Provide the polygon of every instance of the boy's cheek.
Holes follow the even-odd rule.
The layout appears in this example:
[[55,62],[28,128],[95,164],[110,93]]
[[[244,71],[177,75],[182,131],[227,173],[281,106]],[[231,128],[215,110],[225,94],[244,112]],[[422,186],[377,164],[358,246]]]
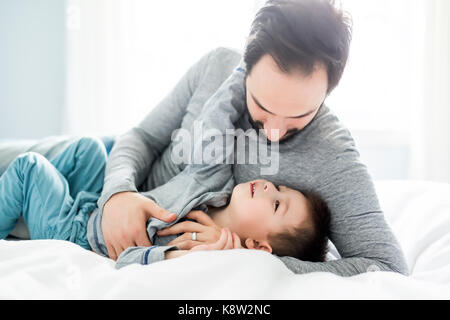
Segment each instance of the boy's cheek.
[[264,212],[263,206],[254,203],[250,204],[250,203],[241,211],[242,213],[240,219],[241,219],[241,223],[246,225],[249,227],[254,227],[263,224],[266,218]]

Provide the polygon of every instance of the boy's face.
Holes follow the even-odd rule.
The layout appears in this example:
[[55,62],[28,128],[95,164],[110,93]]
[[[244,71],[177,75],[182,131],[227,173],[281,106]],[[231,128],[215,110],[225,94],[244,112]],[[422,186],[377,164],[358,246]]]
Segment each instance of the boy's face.
[[264,180],[256,180],[249,182],[240,184],[235,186],[230,200],[229,207],[231,210],[231,221],[232,225],[231,229],[239,235],[244,240],[248,238],[259,240],[268,240],[269,233],[279,233],[308,222],[309,213],[308,201],[303,194],[298,191],[282,186],[277,189],[272,182]]

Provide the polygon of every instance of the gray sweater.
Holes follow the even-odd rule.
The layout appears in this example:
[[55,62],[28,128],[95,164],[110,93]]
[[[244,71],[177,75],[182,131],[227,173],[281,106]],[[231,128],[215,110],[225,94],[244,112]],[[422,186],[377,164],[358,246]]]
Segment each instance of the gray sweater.
[[[98,208],[92,215],[88,224],[88,238],[93,250],[106,256],[107,252],[101,232],[101,215],[104,204],[114,194],[125,191],[139,192],[154,200],[165,209],[178,214],[178,222],[193,208],[207,204],[218,206],[224,205],[234,184],[261,178],[302,191],[314,190],[326,201],[332,213],[331,220],[330,238],[343,259],[318,263],[301,261],[291,257],[279,257],[294,273],[329,272],[344,276],[351,276],[371,270],[393,271],[407,275],[409,271],[399,244],[386,222],[371,180],[366,168],[361,162],[350,133],[327,106],[323,105],[312,122],[300,132],[279,146],[279,171],[277,175],[263,176],[261,169],[265,166],[260,160],[255,164],[244,163],[231,165],[203,166],[176,164],[172,161],[172,150],[176,145],[171,138],[173,132],[181,127],[191,131],[194,120],[207,119],[206,125],[218,126],[221,131],[231,126],[245,130],[253,128],[246,106],[244,75],[242,71],[242,57],[239,52],[229,48],[218,48],[205,55],[191,67],[170,93],[153,109],[141,123],[118,139],[111,153],[107,166],[103,191],[98,203]],[[118,267],[134,262],[149,263],[164,259],[164,251],[177,248],[165,245],[176,236],[159,238],[154,233],[168,225],[152,218],[147,227],[150,239],[155,246],[151,248],[129,248],[122,253],[118,261]],[[227,118],[224,114],[226,110],[235,112]],[[206,179],[213,173],[217,179]],[[214,108],[214,112],[206,112]]]

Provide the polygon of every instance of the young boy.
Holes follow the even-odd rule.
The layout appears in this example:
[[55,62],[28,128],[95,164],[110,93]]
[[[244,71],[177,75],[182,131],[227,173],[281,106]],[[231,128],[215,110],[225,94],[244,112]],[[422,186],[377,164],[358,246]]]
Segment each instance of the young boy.
[[[187,253],[168,243],[179,235],[164,235],[164,231],[156,232],[164,229],[183,219],[192,210],[196,208],[207,211],[216,225],[227,230],[216,243],[216,246],[199,245],[190,251],[213,249],[229,241],[242,239],[241,245],[250,249],[259,249],[281,256],[291,256],[308,261],[323,261],[326,253],[330,213],[324,202],[314,193],[302,193],[286,187],[276,187],[266,180],[258,180],[230,187],[233,180],[224,180],[224,187],[219,190],[211,190],[206,180],[201,182],[189,180],[189,170],[182,170],[177,175],[186,175],[186,182],[181,190],[165,190],[166,184],[157,185],[152,190],[142,193],[160,205],[178,213],[175,222],[167,223],[157,219],[150,219],[147,225],[148,234],[153,245],[149,248],[139,247],[129,247],[119,257],[115,267],[119,268],[132,263],[148,264]],[[0,239],[6,238],[22,215],[27,225],[31,239],[56,239],[69,241],[108,257],[101,230],[101,216],[95,213],[96,204],[102,188],[107,155],[103,143],[95,138],[81,138],[70,145],[54,158],[49,160],[36,153],[25,153],[14,160],[0,179]]]

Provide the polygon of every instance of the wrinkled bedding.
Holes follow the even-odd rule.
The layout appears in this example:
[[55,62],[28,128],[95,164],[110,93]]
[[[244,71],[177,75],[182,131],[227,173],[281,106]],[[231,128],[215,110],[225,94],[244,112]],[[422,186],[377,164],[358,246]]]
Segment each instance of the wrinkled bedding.
[[114,268],[114,261],[85,250],[69,242],[52,240],[26,241],[0,241],[0,299],[9,299],[450,299],[450,184],[414,181],[380,181],[375,184],[387,220],[403,248],[411,273],[410,277],[388,272],[371,272],[348,278],[343,278],[327,273],[296,275],[286,268],[280,260],[265,252],[252,250],[239,250],[195,252],[177,259],[160,262],[148,266],[131,265],[119,270]]

